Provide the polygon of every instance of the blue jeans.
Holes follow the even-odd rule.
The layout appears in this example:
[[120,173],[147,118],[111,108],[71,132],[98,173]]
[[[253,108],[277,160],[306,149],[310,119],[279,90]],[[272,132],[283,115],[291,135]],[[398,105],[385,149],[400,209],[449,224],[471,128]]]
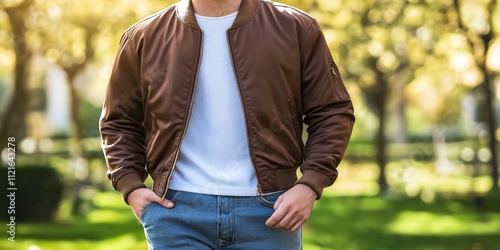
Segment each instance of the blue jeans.
[[291,233],[284,230],[267,227],[264,222],[274,213],[273,204],[283,192],[265,195],[258,197],[240,197],[207,195],[173,190],[168,190],[166,197],[175,204],[174,208],[168,209],[156,203],[150,203],[145,206],[140,216],[140,220],[143,225],[150,250],[178,249],[201,250],[207,249],[242,250],[290,250],[301,249],[302,241],[301,230]]

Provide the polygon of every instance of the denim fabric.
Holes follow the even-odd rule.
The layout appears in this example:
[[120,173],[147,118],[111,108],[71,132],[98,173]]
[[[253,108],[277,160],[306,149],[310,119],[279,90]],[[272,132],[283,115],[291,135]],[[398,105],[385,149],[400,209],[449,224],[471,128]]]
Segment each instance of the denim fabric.
[[150,203],[145,206],[140,216],[140,220],[144,227],[146,237],[150,250],[182,249],[197,250],[211,249],[238,250],[288,250],[301,249],[302,241],[301,229],[294,233],[289,233],[282,229],[274,229],[266,226],[265,221],[274,213],[273,204],[282,192],[256,197],[240,197],[207,195],[181,191],[169,190],[165,197],[175,203],[175,208],[168,209],[156,203]]

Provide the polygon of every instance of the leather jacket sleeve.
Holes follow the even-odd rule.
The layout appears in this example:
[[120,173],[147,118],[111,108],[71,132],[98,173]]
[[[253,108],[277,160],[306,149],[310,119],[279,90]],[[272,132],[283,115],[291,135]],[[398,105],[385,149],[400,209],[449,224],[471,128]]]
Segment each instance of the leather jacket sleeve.
[[100,129],[102,140],[102,146],[108,166],[107,176],[111,181],[114,188],[122,194],[124,200],[127,204],[127,197],[134,189],[146,187],[143,181],[147,178],[147,173],[145,169],[145,134],[143,124],[144,114],[141,93],[139,60],[132,39],[125,33],[121,40],[119,50],[115,60],[107,90],[100,121]]
[[336,169],[340,162],[348,145],[354,123],[354,112],[350,97],[344,85],[335,62],[332,58],[323,34],[317,22],[313,20],[301,44],[302,92],[302,107],[304,116],[304,123],[308,125],[307,131],[309,135],[304,154],[304,161],[301,165],[302,177],[295,183],[309,185],[317,194],[319,199],[324,188],[333,184],[337,177],[338,173]]

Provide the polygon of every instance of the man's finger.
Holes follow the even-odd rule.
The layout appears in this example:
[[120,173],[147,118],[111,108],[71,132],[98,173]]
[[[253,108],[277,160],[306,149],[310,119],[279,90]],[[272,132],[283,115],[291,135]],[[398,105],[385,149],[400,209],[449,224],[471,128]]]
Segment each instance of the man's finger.
[[273,207],[275,211],[278,210],[278,209],[281,204],[283,200],[283,195],[284,194],[280,195],[273,206]]
[[301,219],[299,216],[294,216],[286,225],[284,228],[289,231],[291,231],[294,227],[297,223],[298,224]]
[[287,231],[291,232],[295,232],[300,229],[300,227],[307,221],[305,220],[300,220],[289,230]]
[[270,218],[266,221],[266,225],[270,227],[275,227],[277,223],[278,223],[284,218],[286,214],[286,210],[284,209],[279,209],[275,211]]
[[288,226],[294,219],[295,215],[289,211],[288,211],[284,217],[273,227],[277,228],[281,228],[286,229],[288,230]]

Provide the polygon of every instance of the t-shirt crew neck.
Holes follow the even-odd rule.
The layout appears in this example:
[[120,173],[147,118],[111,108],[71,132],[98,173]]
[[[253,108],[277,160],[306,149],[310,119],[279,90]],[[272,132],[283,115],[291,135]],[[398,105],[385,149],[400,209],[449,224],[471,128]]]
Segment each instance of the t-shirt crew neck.
[[231,13],[227,15],[215,17],[199,15],[200,14],[195,13],[195,16],[199,24],[200,21],[218,21],[226,19],[231,19],[231,23],[235,21],[234,20],[238,13],[238,11]]

